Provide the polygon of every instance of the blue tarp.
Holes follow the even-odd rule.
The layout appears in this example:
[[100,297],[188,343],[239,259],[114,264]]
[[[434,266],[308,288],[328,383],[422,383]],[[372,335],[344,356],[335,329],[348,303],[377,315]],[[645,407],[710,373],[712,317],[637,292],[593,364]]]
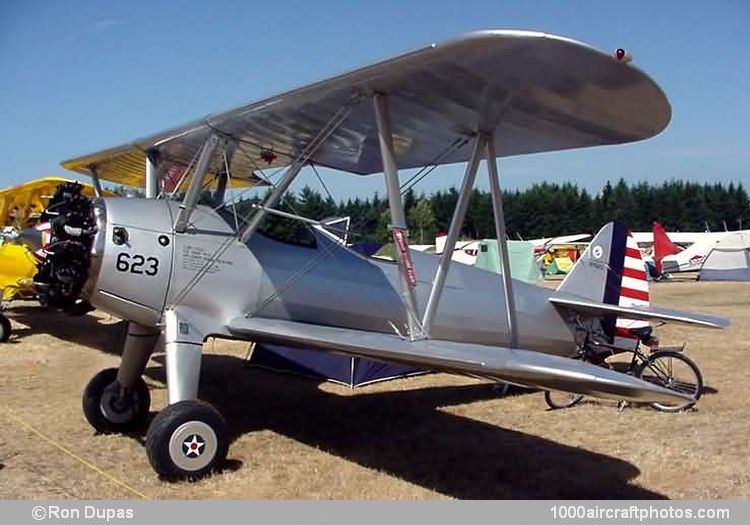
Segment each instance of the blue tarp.
[[367,257],[371,257],[376,254],[383,244],[377,243],[366,243],[356,243],[349,246],[352,250],[362,255]]

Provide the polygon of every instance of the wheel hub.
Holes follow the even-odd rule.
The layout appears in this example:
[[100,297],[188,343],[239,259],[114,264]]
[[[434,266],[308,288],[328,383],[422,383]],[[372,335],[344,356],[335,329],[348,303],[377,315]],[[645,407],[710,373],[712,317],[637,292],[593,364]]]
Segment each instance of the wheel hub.
[[118,383],[114,383],[103,391],[100,403],[100,408],[104,416],[111,422],[120,424],[126,423],[135,417],[135,408],[136,404],[132,398],[132,395],[121,395],[120,388]]
[[180,468],[189,472],[201,470],[212,462],[218,449],[218,439],[213,429],[207,424],[202,421],[189,421],[179,426],[172,434],[169,444],[169,452],[171,460]]

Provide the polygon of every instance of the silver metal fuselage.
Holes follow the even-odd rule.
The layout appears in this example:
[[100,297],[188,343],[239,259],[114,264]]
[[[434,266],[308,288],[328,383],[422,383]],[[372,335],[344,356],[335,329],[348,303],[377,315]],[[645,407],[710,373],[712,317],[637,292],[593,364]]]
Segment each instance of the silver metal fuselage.
[[[92,304],[119,317],[146,326],[160,325],[165,310],[178,306],[202,334],[232,337],[227,327],[231,320],[243,316],[281,319],[385,333],[406,333],[406,314],[399,290],[399,275],[396,263],[362,256],[319,232],[315,248],[288,244],[257,234],[245,244],[238,240],[233,227],[210,207],[197,206],[185,233],[175,233],[173,226],[180,204],[161,200],[107,198],[96,201],[99,232],[94,244],[91,273],[84,292]],[[453,264],[450,269],[443,295],[431,332],[431,338],[508,347],[509,335],[500,275],[461,264]],[[548,299],[552,291],[514,280],[520,347],[569,357],[575,350],[574,336]],[[424,310],[439,258],[412,251],[417,280],[416,295],[418,309]],[[128,240],[116,245],[114,229],[124,229]],[[196,275],[207,267],[204,275],[196,280]]]

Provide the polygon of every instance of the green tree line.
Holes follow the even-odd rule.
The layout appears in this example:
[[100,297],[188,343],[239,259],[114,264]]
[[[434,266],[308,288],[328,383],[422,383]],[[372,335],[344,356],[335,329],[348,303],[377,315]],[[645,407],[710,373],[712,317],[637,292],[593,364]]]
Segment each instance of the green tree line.
[[[742,184],[703,184],[673,180],[656,186],[646,183],[628,184],[622,179],[615,184],[607,183],[596,196],[572,183],[548,183],[536,184],[527,189],[503,192],[503,201],[509,238],[526,239],[576,233],[595,233],[605,223],[614,219],[623,219],[633,231],[649,231],[654,221],[660,221],[668,231],[717,231],[750,228],[750,200]],[[389,241],[388,229],[389,217],[387,199],[376,194],[370,198],[356,198],[338,202],[306,186],[300,192],[287,194],[279,209],[314,219],[349,216],[351,220],[351,230],[358,234],[351,241]],[[453,188],[428,195],[408,191],[402,195],[412,244],[432,244],[438,231],[447,231],[458,197],[458,190]],[[481,239],[495,236],[490,192],[474,189],[461,233],[463,238]],[[273,216],[266,220],[263,229],[271,235],[291,240],[305,235],[306,228],[299,222]],[[243,215],[250,211],[250,205],[262,199],[258,197],[238,203],[238,211]]]

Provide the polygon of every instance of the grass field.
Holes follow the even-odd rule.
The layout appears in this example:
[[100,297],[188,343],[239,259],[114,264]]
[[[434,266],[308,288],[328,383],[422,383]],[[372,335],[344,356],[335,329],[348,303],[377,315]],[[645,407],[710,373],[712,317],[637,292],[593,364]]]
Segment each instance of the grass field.
[[[82,417],[79,393],[99,369],[117,366],[124,324],[97,312],[84,317],[67,317],[22,303],[9,311],[17,337],[0,347],[0,498],[308,498],[367,499],[482,498],[750,498],[748,351],[750,335],[750,283],[667,282],[652,285],[653,304],[730,317],[734,325],[724,332],[672,325],[658,328],[662,344],[688,343],[687,353],[700,364],[708,389],[694,411],[676,414],[659,413],[647,407],[628,408],[619,414],[615,403],[591,400],[569,410],[547,411],[541,392],[524,393],[503,397],[487,382],[439,374],[392,381],[355,390],[250,368],[244,362],[245,344],[209,341],[206,345],[200,397],[216,405],[230,423],[232,441],[226,470],[196,483],[169,483],[159,480],[147,463],[142,434],[130,436],[96,436]],[[154,411],[166,405],[164,374],[157,354],[146,371]]]

